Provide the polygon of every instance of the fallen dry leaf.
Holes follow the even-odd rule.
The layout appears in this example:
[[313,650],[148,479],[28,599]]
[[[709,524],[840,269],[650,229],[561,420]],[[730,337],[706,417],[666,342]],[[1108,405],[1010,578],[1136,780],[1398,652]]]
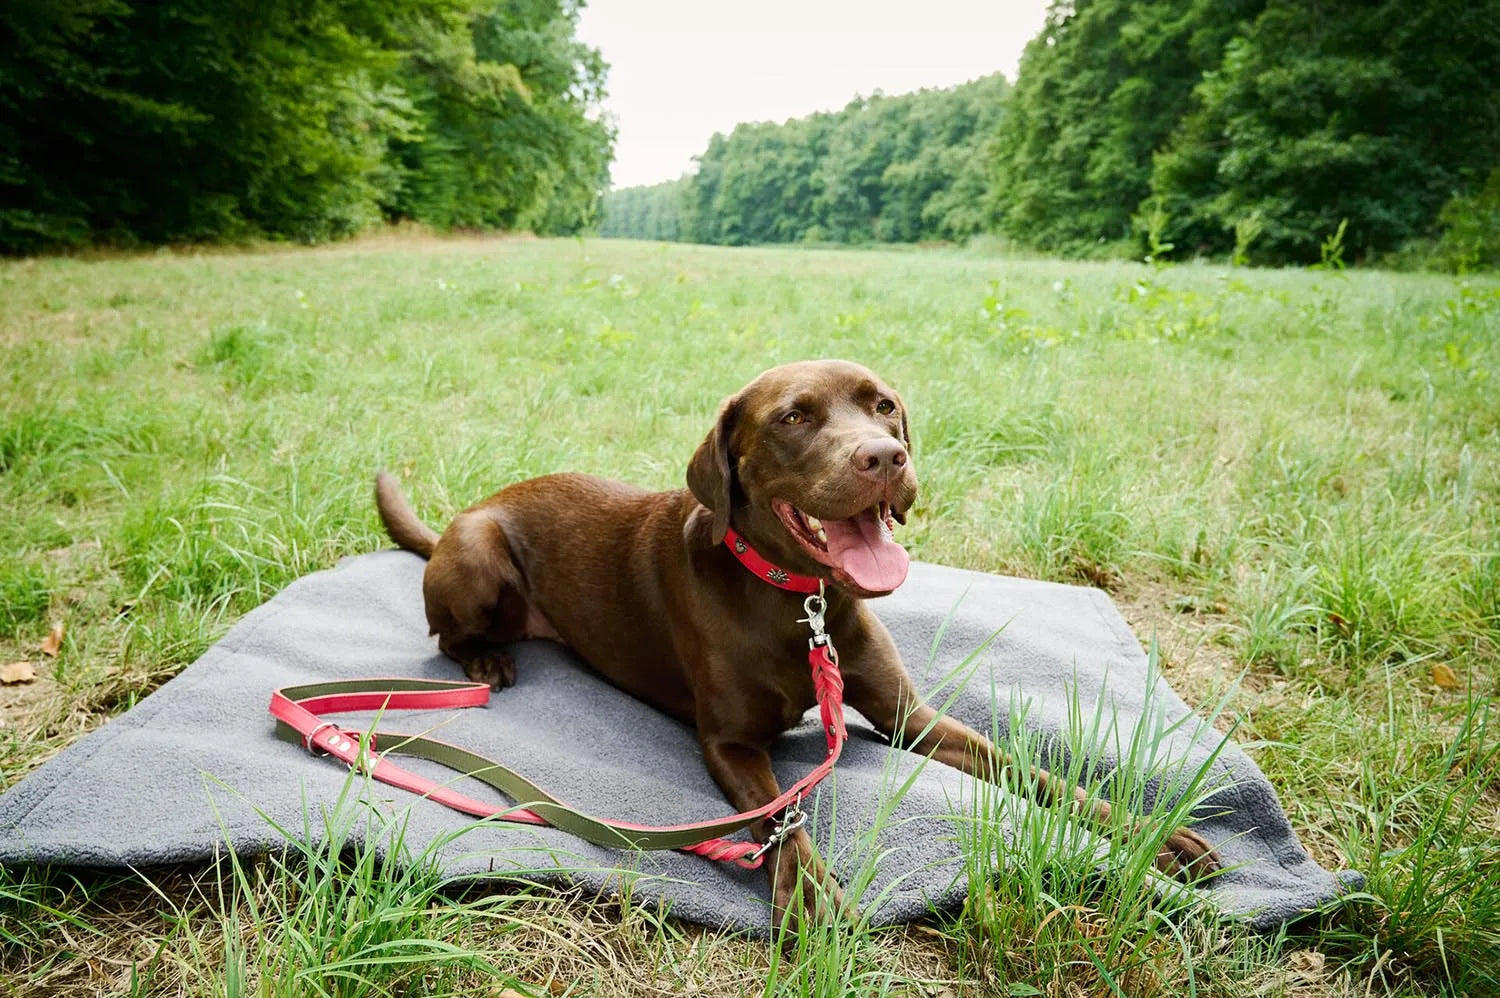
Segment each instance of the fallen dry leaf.
[[1325,975],[1326,957],[1322,952],[1311,950],[1296,950],[1287,955],[1287,962],[1291,969],[1305,978],[1315,979]]
[[55,624],[41,643],[40,650],[49,657],[56,657],[60,650],[64,636],[64,625],[60,621]]
[[0,682],[7,685],[25,683],[30,683],[36,679],[36,671],[32,663],[25,661],[20,661],[0,666]]
[[1461,689],[1463,684],[1454,670],[1448,665],[1444,663],[1438,663],[1432,666],[1431,672],[1434,683],[1440,688],[1452,690]]

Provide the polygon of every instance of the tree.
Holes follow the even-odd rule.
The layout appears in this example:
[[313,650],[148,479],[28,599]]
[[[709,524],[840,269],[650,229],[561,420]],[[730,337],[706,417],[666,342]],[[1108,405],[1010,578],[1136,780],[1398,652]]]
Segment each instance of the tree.
[[607,199],[601,234],[651,238],[674,238],[648,227],[646,207],[672,197],[679,212],[676,236],[691,241],[736,245],[827,240],[849,242],[964,238],[982,229],[992,139],[1010,88],[999,74],[948,90],[932,90],[896,97],[857,98],[842,110],[776,124],[740,124],[729,135],[715,134],[697,161],[696,173],[672,185],[613,192]]
[[[600,95],[604,68],[597,55],[572,39],[577,4],[558,0],[23,0],[10,0],[0,16],[0,252],[27,252],[94,240],[157,242],[262,235],[308,241],[345,235],[396,212],[439,224],[518,225],[574,230],[589,220],[603,178],[612,136],[588,112]],[[500,178],[501,194],[475,178]],[[467,183],[445,185],[458,173]]]
[[1133,237],[1135,217],[1151,193],[1152,154],[1164,144],[1190,106],[1193,89],[1205,71],[1217,67],[1226,42],[1263,0],[1054,0],[1041,33],[1026,48],[1013,98],[994,147],[996,156],[995,209],[999,228],[1018,241],[1045,249],[1073,251]]
[[457,12],[419,27],[401,73],[403,85],[421,111],[422,130],[393,142],[401,183],[386,206],[389,213],[448,227],[525,228],[543,232],[574,232],[593,221],[606,176],[612,136],[604,124],[588,116],[589,108],[603,98],[604,67],[599,55],[573,39],[578,4],[543,0],[520,3],[486,0],[477,11]]
[[1266,262],[1316,262],[1322,241],[1348,220],[1344,245],[1356,255],[1391,251],[1409,238],[1432,234],[1444,203],[1481,189],[1500,153],[1500,2],[1345,1],[1315,4],[1272,0],[1243,35],[1228,44],[1222,68],[1206,77],[1194,92],[1195,105],[1157,161],[1152,186],[1170,207],[1174,222],[1205,248],[1224,250],[1238,221],[1254,217],[1263,230],[1255,252]]
[[676,241],[682,238],[682,205],[685,188],[684,181],[676,180],[653,185],[633,187],[610,192],[605,195],[598,229],[600,236]]

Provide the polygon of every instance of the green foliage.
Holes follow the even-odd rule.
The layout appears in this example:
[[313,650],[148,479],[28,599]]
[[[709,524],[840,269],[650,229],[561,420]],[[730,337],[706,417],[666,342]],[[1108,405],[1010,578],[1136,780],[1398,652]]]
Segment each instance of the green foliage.
[[1436,256],[1441,263],[1458,272],[1483,268],[1500,268],[1500,166],[1491,171],[1483,189],[1469,196],[1458,195],[1448,202],[1439,213],[1438,220],[1443,231],[1436,247]]
[[[1151,192],[1151,157],[1177,126],[1203,73],[1216,68],[1224,46],[1242,20],[1259,8],[1259,0],[1166,0],[1060,0],[1051,6],[1043,31],[1025,48],[1014,96],[1000,129],[994,196],[1000,230],[1020,242],[1055,251],[1080,252],[1133,237],[1132,219]],[[1171,218],[1183,214],[1182,207],[1167,200],[1159,206]]]
[[598,232],[600,236],[669,241],[682,239],[682,210],[686,181],[676,180],[653,185],[625,188],[604,194]]
[[1108,456],[1092,452],[1072,456],[1066,473],[1038,483],[1022,492],[1019,500],[1020,528],[1017,532],[1018,549],[1039,576],[1054,578],[1070,578],[1098,585],[1110,585],[1116,578],[1132,527],[1128,515],[1122,512],[1117,476],[1112,476]]
[[[1325,238],[1349,220],[1340,247],[1351,261],[1389,252],[1408,240],[1434,236],[1438,225],[1461,232],[1443,253],[1453,267],[1466,258],[1485,260],[1495,227],[1477,191],[1500,158],[1500,46],[1500,0],[1427,4],[1411,0],[1309,4],[1288,0],[1058,0],[1023,57],[1018,82],[995,144],[993,201],[998,231],[1020,243],[1073,254],[1098,253],[1126,240],[1157,258],[1149,242],[1191,254],[1233,254],[1236,262],[1248,262],[1253,242],[1257,263],[1318,263]],[[1132,219],[1166,219],[1166,226],[1132,225]],[[1438,218],[1447,203],[1451,222]]]
[[1235,266],[1246,266],[1249,262],[1249,249],[1264,229],[1264,220],[1258,212],[1252,213],[1234,222],[1234,245],[1230,262]]
[[570,0],[308,0],[300,3],[200,0],[147,3],[140,0],[18,0],[0,12],[0,252],[26,252],[98,241],[154,243],[262,236],[309,241],[343,236],[395,214],[443,225],[575,230],[590,219],[612,138],[586,111],[601,95],[603,67],[597,54],[573,40],[576,5]]
[[351,774],[331,807],[305,805],[300,826],[279,824],[263,811],[261,816],[287,845],[259,861],[243,860],[227,847],[233,904],[221,904],[222,947],[200,970],[226,996],[362,998],[390,995],[475,993],[466,986],[474,977],[496,989],[521,982],[464,943],[473,935],[463,923],[513,919],[514,898],[496,890],[487,900],[464,903],[441,871],[440,849],[462,838],[463,831],[446,833],[429,842],[408,840],[409,808],[393,814],[370,807],[358,799],[371,781]]
[[40,622],[45,618],[51,599],[51,581],[43,566],[18,559],[7,559],[7,563],[0,567],[0,638],[15,637],[21,628]]
[[948,90],[933,90],[897,97],[857,98],[841,111],[786,122],[742,124],[727,136],[716,134],[698,160],[698,172],[673,183],[614,191],[606,197],[602,235],[740,245],[800,242],[906,242],[961,239],[987,228],[988,149],[1010,88],[997,74]]
[[1207,251],[1227,251],[1236,222],[1257,213],[1264,221],[1257,255],[1266,262],[1317,262],[1324,238],[1348,219],[1344,248],[1357,258],[1392,250],[1407,239],[1432,232],[1440,209],[1458,191],[1473,189],[1500,159],[1500,92],[1492,82],[1500,76],[1500,3],[1392,1],[1375,4],[1351,1],[1312,5],[1288,0],[1273,0],[1226,48],[1221,67],[1205,75],[1193,94],[1193,107],[1156,161],[1153,189],[1181,206],[1185,231],[1173,235]]
[[1337,229],[1323,240],[1319,247],[1320,261],[1312,266],[1313,270],[1345,270],[1345,263],[1343,259],[1344,240],[1348,225],[1348,218],[1340,220]]
[[403,87],[421,111],[422,132],[397,140],[394,155],[400,178],[395,196],[386,204],[389,213],[446,227],[525,228],[548,233],[573,233],[593,221],[599,192],[605,185],[612,135],[604,124],[587,116],[588,109],[602,99],[605,68],[598,54],[572,38],[576,6],[561,2],[513,3],[488,1],[478,11],[452,14],[440,25],[429,23],[417,31],[401,76]]

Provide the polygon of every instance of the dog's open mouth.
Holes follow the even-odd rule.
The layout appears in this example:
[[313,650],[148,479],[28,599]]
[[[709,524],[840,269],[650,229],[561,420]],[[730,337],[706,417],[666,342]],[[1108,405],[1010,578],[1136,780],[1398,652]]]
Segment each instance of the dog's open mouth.
[[868,594],[882,594],[892,592],[904,582],[909,568],[909,557],[905,549],[893,539],[894,513],[889,503],[883,500],[851,517],[840,519],[820,519],[804,512],[784,500],[773,499],[773,508],[788,531],[816,561],[831,568],[836,580]]

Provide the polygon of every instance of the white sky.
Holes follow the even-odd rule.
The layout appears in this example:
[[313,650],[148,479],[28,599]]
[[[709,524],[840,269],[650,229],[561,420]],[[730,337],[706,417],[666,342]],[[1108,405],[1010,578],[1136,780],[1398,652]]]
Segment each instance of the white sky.
[[691,157],[703,151],[711,135],[746,121],[778,121],[842,107],[857,94],[910,92],[924,87],[949,86],[999,71],[1013,81],[1021,51],[1042,26],[1047,0],[800,0],[592,0],[582,13],[578,34],[609,62],[606,109],[618,127],[612,181],[618,188],[673,179],[692,168]]

